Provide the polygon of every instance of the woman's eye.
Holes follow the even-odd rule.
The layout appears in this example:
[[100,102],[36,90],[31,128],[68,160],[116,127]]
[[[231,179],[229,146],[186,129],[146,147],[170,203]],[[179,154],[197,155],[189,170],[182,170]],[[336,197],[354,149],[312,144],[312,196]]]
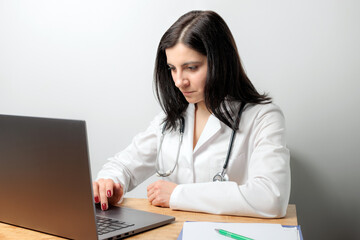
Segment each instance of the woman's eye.
[[174,67],[170,67],[169,65],[168,70],[173,71],[176,69]]
[[188,69],[192,71],[197,70],[198,66],[189,66]]

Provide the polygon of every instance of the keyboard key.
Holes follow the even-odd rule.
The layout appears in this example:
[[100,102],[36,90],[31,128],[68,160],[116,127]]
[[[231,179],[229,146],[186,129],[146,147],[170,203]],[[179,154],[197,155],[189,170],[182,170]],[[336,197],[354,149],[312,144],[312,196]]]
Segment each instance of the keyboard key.
[[98,216],[97,217],[98,233],[100,235],[108,233],[114,231],[118,230],[132,226],[134,226],[134,224],[128,223],[114,219],[106,218]]

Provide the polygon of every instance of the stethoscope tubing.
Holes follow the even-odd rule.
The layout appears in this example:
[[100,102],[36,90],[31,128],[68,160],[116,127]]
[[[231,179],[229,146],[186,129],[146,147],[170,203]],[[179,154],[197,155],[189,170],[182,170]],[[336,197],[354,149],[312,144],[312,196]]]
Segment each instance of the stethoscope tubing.
[[173,168],[171,170],[164,172],[160,172],[159,169],[159,163],[158,159],[161,152],[163,142],[167,125],[167,123],[164,124],[162,131],[162,135],[160,140],[159,153],[156,158],[156,172],[157,176],[162,177],[167,177],[171,175],[174,171],[178,163],[178,161],[179,155],[183,140],[183,136],[185,127],[185,121],[183,117],[181,117],[180,120],[180,127],[179,131],[180,131],[179,141],[177,153],[176,157],[176,161]]
[[238,113],[238,117],[237,117],[233,127],[233,129],[230,140],[230,144],[229,145],[227,154],[225,162],[223,166],[223,170],[226,170],[228,165],[232,150],[234,141],[235,140],[236,130],[239,125],[241,118],[242,112],[245,105],[246,104],[241,103],[241,105]]
[[245,103],[242,102],[239,110],[238,115],[234,123],[233,130],[231,136],[227,154],[223,167],[222,171],[217,173],[213,178],[213,181],[227,181],[228,179],[228,177],[226,175],[227,169],[229,162],[236,134],[237,128],[238,127],[241,120],[241,116],[244,108],[245,107]]

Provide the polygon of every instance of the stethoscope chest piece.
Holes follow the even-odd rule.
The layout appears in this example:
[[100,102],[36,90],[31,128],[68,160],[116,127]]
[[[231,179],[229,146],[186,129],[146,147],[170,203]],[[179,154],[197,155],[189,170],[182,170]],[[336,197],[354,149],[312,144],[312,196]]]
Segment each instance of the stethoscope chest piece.
[[228,175],[226,173],[225,176],[222,172],[218,172],[213,178],[213,182],[219,182],[228,181],[229,179]]

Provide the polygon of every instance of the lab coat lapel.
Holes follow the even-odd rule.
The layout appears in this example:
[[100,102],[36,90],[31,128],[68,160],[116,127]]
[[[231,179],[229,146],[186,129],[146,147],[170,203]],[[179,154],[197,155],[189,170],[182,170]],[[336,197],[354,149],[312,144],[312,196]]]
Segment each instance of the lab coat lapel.
[[187,158],[191,160],[191,161],[188,163],[192,165],[193,158],[192,157],[193,149],[193,145],[194,127],[194,120],[195,108],[194,104],[192,104],[190,103],[188,107],[186,112],[185,127],[185,132],[184,139],[187,144],[186,145],[186,153],[191,155],[191,158]]
[[196,145],[194,150],[194,154],[206,143],[221,129],[221,125],[219,120],[213,115],[210,115],[210,116]]

